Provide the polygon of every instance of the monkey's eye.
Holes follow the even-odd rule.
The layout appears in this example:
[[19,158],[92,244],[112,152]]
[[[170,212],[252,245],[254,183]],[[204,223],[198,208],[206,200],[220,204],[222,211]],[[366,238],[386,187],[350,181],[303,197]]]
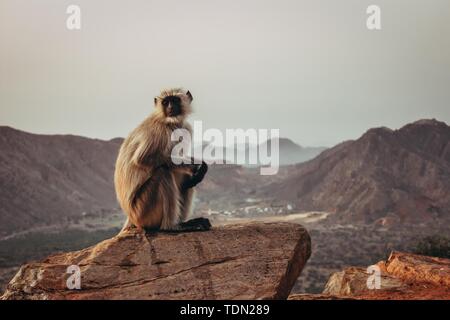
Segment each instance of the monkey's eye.
[[162,105],[165,107],[167,107],[169,104],[169,100],[165,99],[162,101]]

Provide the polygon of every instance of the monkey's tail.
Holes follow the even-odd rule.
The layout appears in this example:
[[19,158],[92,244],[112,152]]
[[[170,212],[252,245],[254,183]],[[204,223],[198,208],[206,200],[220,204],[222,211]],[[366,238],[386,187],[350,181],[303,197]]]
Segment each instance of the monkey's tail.
[[124,224],[122,228],[118,234],[120,235],[121,234],[124,232],[128,231],[129,230],[133,227],[133,224],[131,223],[129,218],[128,217]]

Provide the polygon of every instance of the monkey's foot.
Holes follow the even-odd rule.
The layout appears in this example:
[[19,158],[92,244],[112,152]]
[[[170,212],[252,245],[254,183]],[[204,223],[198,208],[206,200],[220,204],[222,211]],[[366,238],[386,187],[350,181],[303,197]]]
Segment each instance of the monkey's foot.
[[208,218],[197,218],[179,224],[177,227],[172,230],[163,230],[166,232],[176,232],[174,233],[183,232],[190,232],[207,231],[211,229],[211,224]]
[[211,224],[208,218],[197,218],[196,219],[192,219],[188,221],[181,223],[181,228],[190,231],[206,231],[211,229]]
[[203,231],[207,231],[211,229],[211,224],[208,218],[196,218],[185,222],[183,222],[171,229],[163,229],[152,227],[153,228],[147,227],[143,227],[143,228],[147,234],[153,234],[159,232],[171,233],[194,232]]

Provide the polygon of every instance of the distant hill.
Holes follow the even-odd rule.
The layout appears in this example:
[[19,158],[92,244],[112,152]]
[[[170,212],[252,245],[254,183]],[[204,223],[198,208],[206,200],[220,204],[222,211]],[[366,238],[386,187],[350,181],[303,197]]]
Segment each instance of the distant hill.
[[69,217],[81,217],[82,213],[98,210],[108,210],[117,207],[113,185],[113,172],[116,155],[122,140],[116,139],[109,141],[98,140],[68,135],[41,135],[31,134],[7,127],[0,127],[0,235],[4,235],[14,231],[26,230],[38,226],[62,223]]
[[313,160],[289,168],[290,173],[285,179],[263,187],[260,191],[262,195],[293,201],[299,210],[320,210],[336,213],[330,217],[332,221],[346,223],[375,223],[387,224],[406,221],[415,222],[439,221],[450,218],[450,128],[446,123],[435,120],[421,120],[405,126],[398,130],[383,128],[370,129],[356,141],[347,141],[323,152]]
[[[327,148],[324,147],[303,147],[295,143],[291,140],[287,138],[279,138],[279,165],[283,166],[295,164],[304,162],[314,158]],[[247,143],[245,145],[235,146],[234,150],[230,147],[225,147],[223,150],[224,158],[229,164],[236,163],[236,156],[238,153],[245,152],[246,164],[248,164],[249,152],[251,150],[258,154],[260,148],[266,151],[268,156],[270,156],[272,140],[268,140],[258,145],[251,145]],[[207,143],[202,146],[205,147]],[[235,156],[233,158],[230,154]]]
[[[324,151],[320,148],[302,148],[288,139],[280,139],[280,156],[282,165],[312,158],[304,163],[283,166],[276,176],[260,176],[257,169],[231,165],[212,165],[203,183],[199,185],[197,209],[201,210],[209,208],[225,210],[239,205],[248,198],[285,200],[294,204],[297,210],[320,210],[336,213],[331,216],[332,221],[346,223],[371,223],[378,222],[386,224],[404,221],[439,221],[449,218],[450,202],[450,129],[445,123],[434,120],[421,120],[394,131],[386,128],[369,129],[359,140],[345,142]],[[111,211],[118,208],[113,185],[114,164],[122,139],[118,138],[108,141],[92,139],[69,135],[36,135],[5,127],[0,128],[0,236],[40,226],[59,224],[82,217],[83,213]]]
[[[44,226],[61,224],[79,219],[86,213],[114,210],[118,208],[113,185],[113,176],[115,160],[123,138],[118,138],[108,141],[93,139],[70,135],[41,135],[24,132],[8,127],[0,126],[0,236]],[[231,203],[228,201],[237,197],[252,190],[245,185],[252,184],[253,188],[258,184],[249,182],[259,178],[258,174],[235,165],[212,165],[204,182],[200,186],[200,197],[205,204],[214,199],[213,205]],[[303,148],[299,147],[287,139],[281,139],[280,150],[287,150],[290,156],[298,151],[303,154]]]
[[[280,138],[279,143],[280,165],[288,165],[300,163],[307,161],[314,158],[326,149],[325,147],[303,147],[295,143],[291,140],[286,138]],[[268,140],[268,141],[260,145],[270,151],[272,140]]]

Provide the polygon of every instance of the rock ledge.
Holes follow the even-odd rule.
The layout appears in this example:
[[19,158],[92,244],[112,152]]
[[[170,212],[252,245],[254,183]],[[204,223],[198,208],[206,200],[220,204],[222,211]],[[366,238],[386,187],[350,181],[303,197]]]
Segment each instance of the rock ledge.
[[[218,227],[206,232],[182,233],[178,234],[162,233],[145,234],[135,231],[131,231],[104,241],[94,246],[78,251],[53,255],[42,261],[24,265],[10,282],[2,299],[286,299],[290,291],[311,253],[310,237],[305,229],[300,225],[287,223],[252,223],[248,224]],[[66,283],[71,274],[66,273],[70,265],[79,266],[81,273],[81,290],[69,290]]]
[[350,267],[331,275],[322,294],[293,294],[288,298],[292,300],[315,300],[348,299],[371,300],[424,300],[441,299],[450,300],[450,260],[439,258],[399,252],[393,252],[390,256],[387,261],[381,261],[377,263],[380,273],[380,289],[368,289],[367,282],[369,275],[366,268]]

